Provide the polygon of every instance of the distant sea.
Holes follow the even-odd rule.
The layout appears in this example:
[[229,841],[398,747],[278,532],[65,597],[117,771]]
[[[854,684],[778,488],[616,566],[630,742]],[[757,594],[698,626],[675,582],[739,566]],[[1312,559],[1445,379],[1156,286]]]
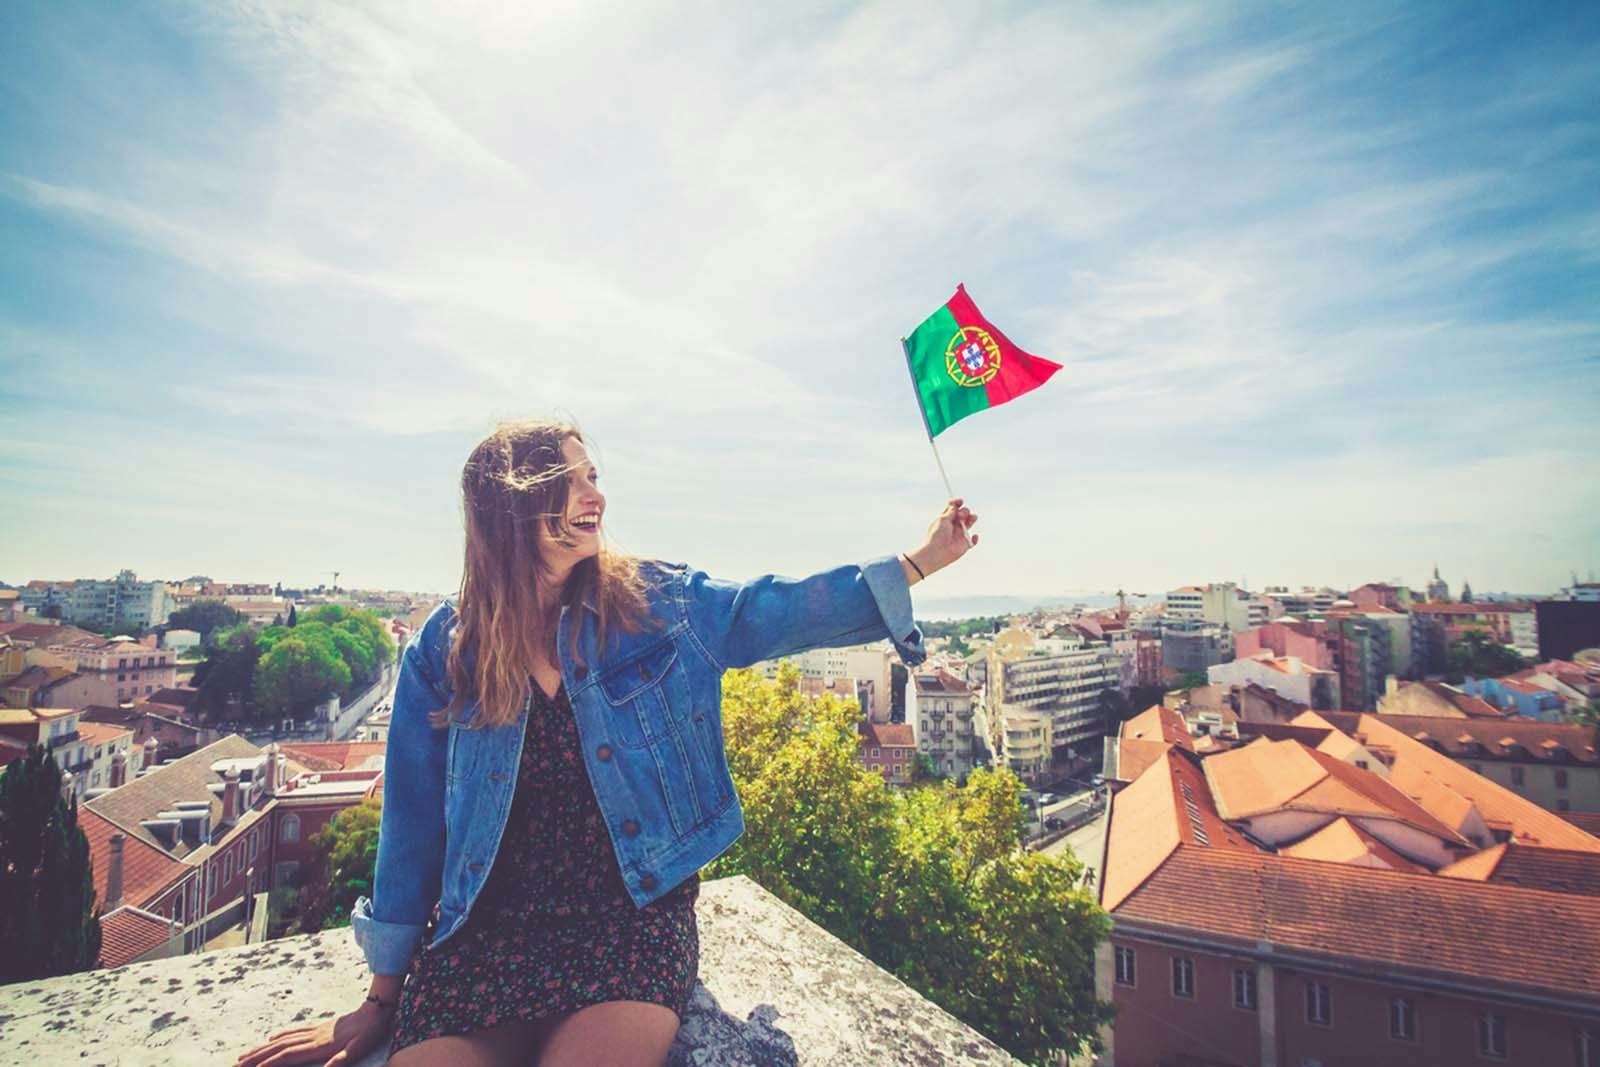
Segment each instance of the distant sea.
[[[1036,609],[1054,610],[1082,605],[1091,611],[1117,607],[1116,595],[1097,592],[1039,596],[983,595],[963,597],[914,597],[915,617],[927,621],[936,621],[991,616],[1024,614]],[[1161,601],[1162,597],[1128,595],[1127,602],[1130,607],[1137,607]]]

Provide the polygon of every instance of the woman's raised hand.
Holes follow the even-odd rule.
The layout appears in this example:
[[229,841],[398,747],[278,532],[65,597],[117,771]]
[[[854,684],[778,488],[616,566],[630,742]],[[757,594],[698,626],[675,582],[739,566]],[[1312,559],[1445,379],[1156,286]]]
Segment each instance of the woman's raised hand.
[[384,1042],[389,1033],[391,1011],[368,1001],[348,1014],[314,1025],[281,1032],[238,1058],[234,1067],[287,1067],[300,1064],[315,1064],[321,1067],[351,1067]]
[[930,526],[924,543],[908,555],[915,573],[907,573],[912,582],[921,577],[926,577],[958,560],[972,547],[978,543],[978,535],[970,532],[978,517],[965,506],[962,498],[952,498]]

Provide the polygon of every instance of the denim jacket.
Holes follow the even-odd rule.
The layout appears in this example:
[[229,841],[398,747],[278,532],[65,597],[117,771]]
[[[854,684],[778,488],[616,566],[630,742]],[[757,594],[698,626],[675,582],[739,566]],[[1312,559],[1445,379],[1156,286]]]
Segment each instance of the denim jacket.
[[[595,612],[587,605],[563,607],[559,620],[560,670],[578,728],[585,764],[629,895],[640,908],[670,890],[726,850],[742,834],[744,823],[723,749],[720,678],[725,670],[811,649],[891,639],[904,662],[914,665],[926,657],[899,558],[886,557],[797,580],[766,576],[742,584],[715,580],[680,565],[643,563],[651,621],[640,633],[609,632],[603,655],[596,646]],[[496,857],[516,783],[528,705],[515,722],[499,728],[468,728],[481,709],[469,700],[458,723],[436,729],[427,717],[452,697],[445,666],[456,615],[448,599],[433,612],[402,653],[387,744],[380,836],[372,896],[358,899],[351,914],[354,935],[375,974],[404,974],[436,903],[439,914],[433,944],[445,941],[464,923]],[[580,656],[575,663],[569,638],[575,625]]]

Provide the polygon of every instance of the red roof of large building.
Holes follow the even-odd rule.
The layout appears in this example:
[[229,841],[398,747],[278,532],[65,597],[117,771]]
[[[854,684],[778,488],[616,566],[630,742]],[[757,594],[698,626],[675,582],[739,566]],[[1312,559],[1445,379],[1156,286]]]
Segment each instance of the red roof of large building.
[[[1234,941],[1247,950],[1263,944],[1310,959],[1348,961],[1389,976],[1445,976],[1501,988],[1553,992],[1593,1002],[1600,1001],[1600,968],[1554,965],[1550,950],[1571,961],[1600,959],[1600,898],[1499,884],[1330,863],[1247,850],[1198,847],[1180,844],[1137,888],[1112,902],[1107,881],[1105,903],[1119,925],[1131,922]],[[1238,906],[1196,906],[1196,888],[1204,886],[1206,901],[1238,902]],[[1546,946],[1550,951],[1531,951],[1529,946]]]
[[1154,705],[1123,723],[1120,732],[1124,739],[1143,741],[1154,741],[1174,745],[1193,750],[1193,740],[1182,715],[1176,710],[1160,705]]
[[1439,876],[1515,885],[1558,892],[1600,897],[1600,853],[1529,846],[1506,842],[1484,850],[1439,870]]
[[[1382,723],[1455,759],[1526,762],[1600,764],[1600,726],[1575,723],[1552,723],[1523,718],[1492,720],[1468,719],[1442,719],[1432,716],[1381,715]],[[1364,713],[1346,712],[1323,713],[1328,720],[1346,732],[1358,728]]]
[[97,899],[102,907],[108,903],[106,891],[111,862],[110,838],[120,831],[125,835],[123,886],[121,902],[142,905],[148,903],[192,869],[131,831],[122,828],[92,808],[81,804],[78,809],[79,824],[88,839]]
[[310,771],[327,772],[349,770],[383,769],[387,742],[374,742],[285,742],[280,745],[281,752]]
[[173,924],[167,919],[135,907],[127,906],[103,916],[100,921],[101,938],[100,967],[111,968],[122,966],[168,943],[172,935]]

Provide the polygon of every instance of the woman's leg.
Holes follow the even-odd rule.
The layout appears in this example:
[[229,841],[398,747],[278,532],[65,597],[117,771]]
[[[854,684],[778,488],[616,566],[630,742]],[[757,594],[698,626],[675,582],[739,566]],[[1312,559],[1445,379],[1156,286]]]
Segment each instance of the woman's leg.
[[427,1039],[399,1050],[386,1062],[391,1067],[524,1067],[529,1063],[549,1022],[537,1020],[504,1024],[466,1035],[456,1035]]
[[652,1003],[633,1001],[612,1001],[589,1006],[562,1017],[547,1034],[538,1061],[538,1067],[661,1067],[679,1028],[679,1018],[671,1009]]

